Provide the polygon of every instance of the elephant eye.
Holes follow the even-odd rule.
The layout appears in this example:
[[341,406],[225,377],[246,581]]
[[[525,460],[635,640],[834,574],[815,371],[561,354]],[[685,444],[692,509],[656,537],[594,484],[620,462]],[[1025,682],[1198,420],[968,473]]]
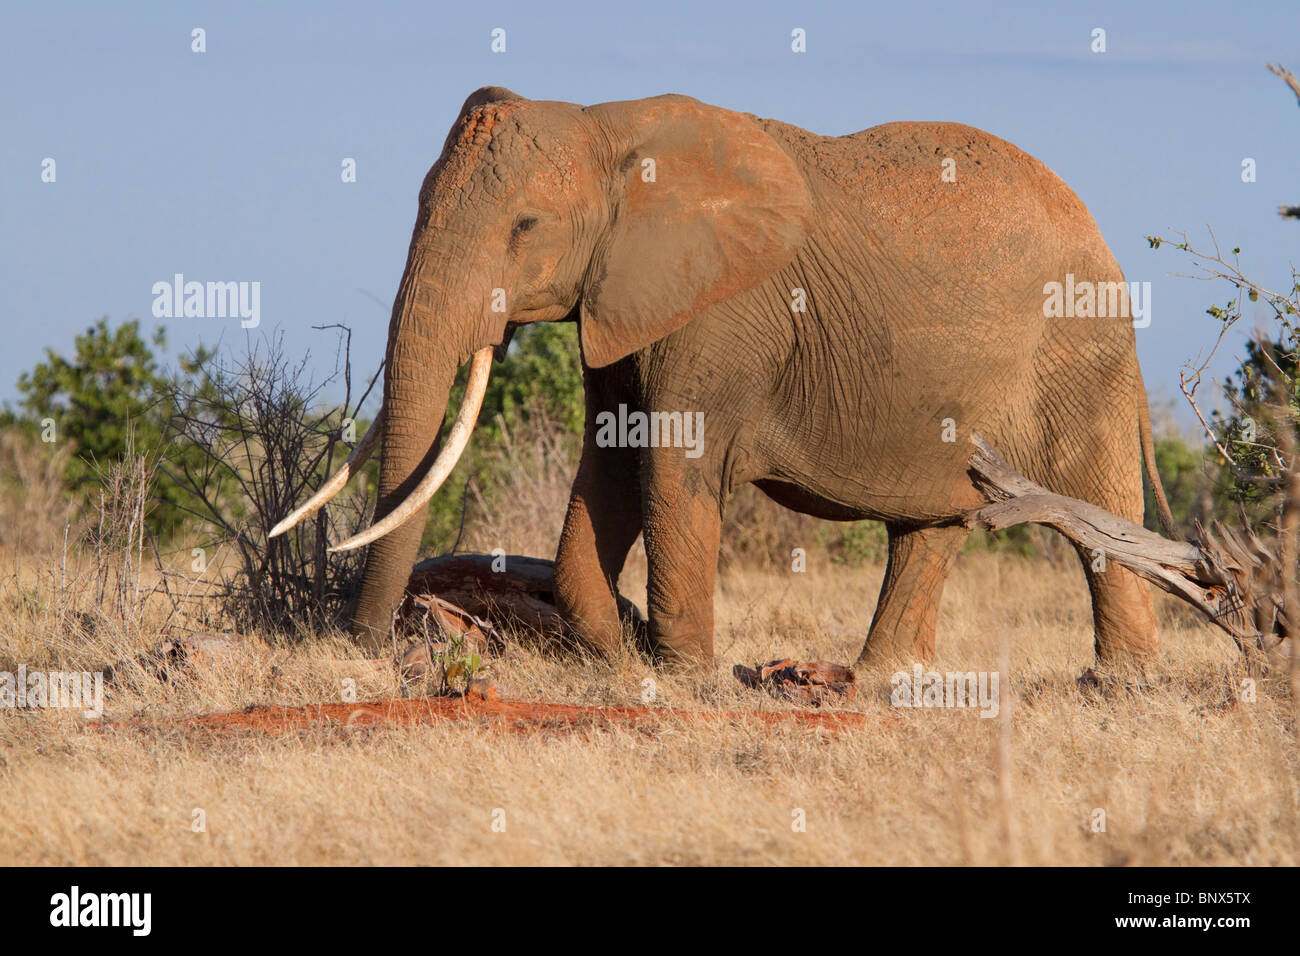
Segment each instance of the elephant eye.
[[524,215],[518,218],[515,223],[512,230],[512,237],[519,237],[525,234],[531,230],[537,225],[538,221],[536,217]]

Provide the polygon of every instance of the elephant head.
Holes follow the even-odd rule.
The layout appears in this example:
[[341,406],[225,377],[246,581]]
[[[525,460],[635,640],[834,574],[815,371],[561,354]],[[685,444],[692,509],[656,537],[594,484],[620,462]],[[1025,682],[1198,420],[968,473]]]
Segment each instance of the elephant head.
[[[787,153],[750,118],[677,95],[584,107],[566,103],[530,101],[501,88],[484,88],[469,96],[420,192],[418,213],[389,328],[382,413],[341,471],[315,496],[274,529],[278,534],[323,505],[379,441],[383,447],[374,526],[333,550],[371,544],[352,630],[367,643],[384,640],[417,552],[428,501],[463,451],[483,396],[494,347],[506,340],[508,325],[537,321],[578,320],[584,364],[593,368],[608,365],[667,335],[714,304],[754,286],[788,263],[810,229],[811,203],[806,184]],[[459,366],[473,359],[471,382],[453,428],[439,441],[449,392]]]

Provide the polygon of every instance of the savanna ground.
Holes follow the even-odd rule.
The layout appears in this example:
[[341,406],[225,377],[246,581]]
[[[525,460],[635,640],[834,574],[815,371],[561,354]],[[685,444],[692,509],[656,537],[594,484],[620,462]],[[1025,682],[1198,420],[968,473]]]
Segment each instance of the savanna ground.
[[[163,682],[133,671],[109,688],[102,722],[69,711],[0,709],[0,860],[14,864],[128,865],[243,864],[1296,864],[1300,858],[1297,736],[1285,675],[1259,678],[1254,702],[1241,699],[1248,672],[1228,639],[1170,600],[1159,600],[1165,651],[1139,676],[1086,691],[1075,680],[1093,661],[1088,594],[1073,554],[1043,558],[975,551],[962,555],[943,599],[935,670],[1002,671],[1002,714],[985,720],[977,710],[892,708],[889,675],[862,676],[856,699],[839,707],[868,714],[866,726],[840,731],[753,719],[706,723],[671,718],[652,728],[616,725],[580,733],[501,733],[474,720],[408,727],[322,728],[287,734],[217,733],[171,719],[256,705],[337,702],[349,677],[360,701],[402,694],[395,671],[338,661],[355,653],[339,635],[288,644],[247,635],[235,659]],[[717,669],[701,678],[655,673],[631,651],[612,663],[575,662],[513,645],[489,670],[512,699],[638,705],[652,677],[658,706],[752,712],[795,708],[738,685],[730,666],[788,656],[849,662],[857,655],[883,571],[878,561],[852,566],[823,561],[811,546],[806,573],[769,561],[725,561],[717,589]],[[157,645],[163,613],[151,605],[117,616],[104,609],[69,617],[93,589],[93,562],[83,554],[65,567],[56,534],[42,560],[12,549],[0,555],[0,668],[93,669]],[[563,475],[510,497],[512,511],[481,516],[468,530],[465,548],[548,555],[563,509]],[[620,585],[644,607],[644,557],[638,544]]]

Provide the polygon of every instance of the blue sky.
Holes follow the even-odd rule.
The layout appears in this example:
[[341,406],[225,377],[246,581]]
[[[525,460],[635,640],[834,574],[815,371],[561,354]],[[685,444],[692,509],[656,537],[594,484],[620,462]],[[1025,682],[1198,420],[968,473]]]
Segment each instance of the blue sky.
[[[1248,273],[1275,287],[1289,285],[1291,251],[1300,245],[1300,223],[1279,220],[1278,203],[1300,203],[1300,116],[1294,96],[1263,65],[1280,61],[1300,71],[1300,5],[1291,0],[1265,3],[824,3],[658,1],[646,3],[264,3],[6,4],[0,16],[0,324],[0,401],[14,399],[16,376],[103,315],[166,325],[173,353],[200,341],[241,346],[239,320],[152,318],[152,284],[181,272],[191,279],[260,281],[262,333],[282,329],[292,355],[310,350],[322,374],[333,365],[334,341],[310,326],[343,321],[354,328],[354,360],[368,374],[382,357],[390,303],[404,264],[420,184],[465,96],[480,85],[501,84],[529,97],[588,103],[677,92],[836,136],[895,119],[968,122],[1010,140],[1055,170],[1087,203],[1130,280],[1153,283],[1153,321],[1137,335],[1148,387],[1155,395],[1176,396],[1178,368],[1212,343],[1216,328],[1204,311],[1221,289],[1173,275],[1189,265],[1174,250],[1149,251],[1145,235],[1185,229],[1200,239],[1211,224],[1224,246],[1242,245]],[[357,183],[339,180],[343,157],[357,159]],[[1107,54],[1089,51],[1094,27],[1107,30]],[[490,52],[491,30],[506,29],[507,53]],[[807,32],[807,53],[789,51],[794,27]],[[1241,182],[1242,158],[1257,160],[1257,182]],[[190,52],[194,27],[206,30],[207,53]],[[56,159],[57,182],[41,183],[43,158]],[[1212,369],[1227,374],[1236,343]]]

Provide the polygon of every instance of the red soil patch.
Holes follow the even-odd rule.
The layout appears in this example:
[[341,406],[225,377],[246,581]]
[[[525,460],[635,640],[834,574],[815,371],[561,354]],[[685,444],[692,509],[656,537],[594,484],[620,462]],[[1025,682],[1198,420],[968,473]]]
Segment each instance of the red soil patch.
[[239,712],[217,713],[170,721],[132,722],[139,727],[166,725],[220,732],[256,732],[276,734],[315,729],[429,725],[445,721],[476,722],[493,729],[521,732],[586,732],[619,726],[653,731],[669,725],[734,724],[758,723],[769,726],[788,724],[840,732],[881,722],[862,714],[797,711],[697,711],[628,706],[585,706],[554,703],[453,698],[419,698],[350,704],[334,703],[301,707],[263,706]]

